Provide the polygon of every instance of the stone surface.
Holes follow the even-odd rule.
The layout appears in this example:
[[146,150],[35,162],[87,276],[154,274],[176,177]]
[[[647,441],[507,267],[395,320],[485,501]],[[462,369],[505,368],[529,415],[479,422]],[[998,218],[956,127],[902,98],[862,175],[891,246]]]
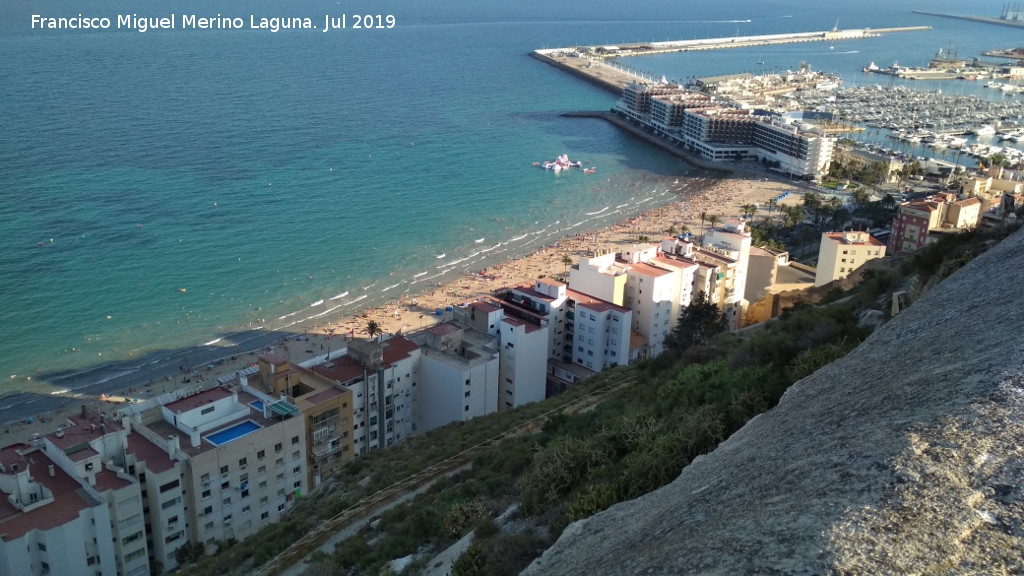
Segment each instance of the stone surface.
[[1024,451],[1024,235],[1019,231],[942,282],[847,356],[793,385],[776,408],[754,419],[713,452],[692,462],[671,485],[569,526],[558,541],[523,574],[596,574],[822,575],[831,574],[1024,574]]

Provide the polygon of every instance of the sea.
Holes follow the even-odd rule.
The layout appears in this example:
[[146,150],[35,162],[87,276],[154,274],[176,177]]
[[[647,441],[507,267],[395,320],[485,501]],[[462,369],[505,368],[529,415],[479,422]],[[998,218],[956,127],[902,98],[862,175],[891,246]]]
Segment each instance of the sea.
[[[631,58],[627,65],[668,79],[795,69],[804,61],[814,69],[838,73],[846,84],[891,84],[893,80],[860,72],[869,62],[924,66],[938,49],[954,46],[961,56],[1022,45],[1020,29],[916,15],[912,9],[998,17],[1003,2],[935,0],[925,3],[872,0],[824,5],[814,0],[727,0],[723,2],[532,0],[505,3],[470,1],[198,0],[11,0],[0,5],[0,422],[32,416],[64,398],[143,382],[257,343],[268,334],[297,333],[373,306],[422,292],[432,286],[669,202],[686,202],[685,184],[707,174],[598,120],[562,117],[566,111],[610,109],[614,95],[527,56],[536,48],[859,28],[931,26],[931,30],[885,34],[879,38]],[[31,16],[74,17],[111,19],[109,29],[39,30]],[[594,173],[547,173],[532,164],[565,154],[597,169]],[[244,21],[243,29],[180,29],[181,14]],[[1006,97],[965,81],[910,83],[917,89]],[[117,29],[118,14],[157,19],[175,15],[176,29]],[[306,17],[317,29],[250,29],[251,20]],[[325,18],[345,15],[346,28],[323,31]]]

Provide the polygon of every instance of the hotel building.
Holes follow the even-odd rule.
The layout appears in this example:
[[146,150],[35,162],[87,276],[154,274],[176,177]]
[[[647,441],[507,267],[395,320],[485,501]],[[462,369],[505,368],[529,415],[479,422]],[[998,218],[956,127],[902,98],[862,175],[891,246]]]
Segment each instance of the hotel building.
[[819,178],[828,171],[834,149],[834,138],[827,136],[816,126],[777,115],[728,106],[715,97],[673,86],[630,83],[625,86],[615,109],[620,115],[654,130],[660,136],[712,162],[759,161],[782,173],[796,177]]

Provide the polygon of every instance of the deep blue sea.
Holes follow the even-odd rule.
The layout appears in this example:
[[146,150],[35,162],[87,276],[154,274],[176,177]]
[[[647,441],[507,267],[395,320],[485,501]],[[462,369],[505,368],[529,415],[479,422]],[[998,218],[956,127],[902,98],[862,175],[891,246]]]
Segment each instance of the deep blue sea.
[[[600,121],[562,118],[563,111],[611,108],[614,96],[526,56],[540,47],[825,30],[843,28],[931,25],[935,29],[827,45],[823,43],[644,57],[629,64],[670,79],[794,67],[804,60],[816,69],[839,72],[847,83],[881,83],[859,72],[868,62],[924,65],[939,48],[955,44],[961,56],[976,56],[983,50],[1024,45],[1022,30],[914,15],[912,9],[997,16],[1003,2],[936,0],[918,3],[872,0],[825,5],[813,0],[696,2],[564,0],[560,2],[392,1],[6,0],[0,11],[0,393],[85,387],[199,343],[228,343],[249,325],[286,330],[314,317],[329,321],[559,240],[564,234],[599,227],[674,197],[660,194],[665,182],[696,171]],[[30,15],[75,16],[199,14],[238,17],[309,17],[317,30],[98,30],[32,31]],[[321,31],[325,14],[393,14],[393,29]],[[563,153],[597,166],[597,174],[551,174],[530,165]],[[981,92],[982,88],[954,82],[916,87]]]

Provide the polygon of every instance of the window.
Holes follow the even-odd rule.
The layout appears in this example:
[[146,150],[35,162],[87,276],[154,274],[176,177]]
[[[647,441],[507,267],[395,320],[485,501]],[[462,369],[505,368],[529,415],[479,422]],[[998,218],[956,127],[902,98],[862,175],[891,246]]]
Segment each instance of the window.
[[469,386],[471,382],[471,380],[470,379],[466,379],[465,384],[465,385]]
[[142,538],[144,533],[140,531],[126,537],[122,539],[122,545],[126,545]]
[[165,510],[170,508],[176,505],[181,501],[180,497],[176,497],[161,504],[161,509]]
[[210,406],[201,410],[201,415],[205,415],[211,413],[215,411],[215,406]]
[[264,496],[260,498],[260,504],[263,505],[267,504],[268,502],[268,497]]
[[172,481],[159,487],[159,493],[163,493],[167,491],[178,487],[180,483],[179,480],[176,479]]
[[298,473],[301,471],[301,466],[295,466],[292,471],[297,474]]
[[42,551],[46,551],[47,549],[45,544],[41,542],[37,544],[39,550]]
[[302,487],[301,486],[301,481],[296,481],[293,483],[293,487],[298,488]]
[[223,465],[220,469],[220,473],[223,474],[227,474],[229,471],[229,466],[227,465]]
[[265,465],[258,467],[258,473],[260,473],[261,474],[266,472],[266,467]]
[[266,520],[269,516],[269,512],[263,511],[260,516],[261,520]]
[[299,443],[299,438],[301,438],[297,435],[292,437],[291,442],[293,445]]
[[243,457],[238,461],[239,467],[244,468],[246,467],[247,463],[247,458]]
[[231,505],[231,498],[229,497],[225,498],[224,498],[222,502],[222,506],[226,507]]
[[241,490],[241,497],[244,498],[248,497],[249,495],[249,491],[248,489],[245,489]]
[[223,490],[225,490],[230,488],[230,481],[224,481],[223,483],[222,481],[221,488]]
[[283,458],[278,458],[275,462],[276,467],[279,467],[283,466],[284,461]]
[[283,448],[283,447],[282,443],[277,443],[274,448],[275,450],[275,452],[280,452]]
[[468,390],[464,393],[464,397],[470,397],[472,391]]
[[292,455],[292,460],[299,460],[300,456],[300,451],[294,451]]
[[201,475],[201,482],[207,485],[210,481],[210,475],[208,473]]
[[213,507],[211,506],[206,506],[203,511],[203,515],[208,515],[212,513],[213,509]]
[[261,450],[257,452],[257,457],[259,460],[263,460],[265,457],[265,450]]
[[209,489],[205,489],[207,490],[203,490],[201,494],[201,498],[205,500],[211,496],[211,490]]
[[464,407],[464,411],[468,412],[470,407],[471,406],[467,405]]

